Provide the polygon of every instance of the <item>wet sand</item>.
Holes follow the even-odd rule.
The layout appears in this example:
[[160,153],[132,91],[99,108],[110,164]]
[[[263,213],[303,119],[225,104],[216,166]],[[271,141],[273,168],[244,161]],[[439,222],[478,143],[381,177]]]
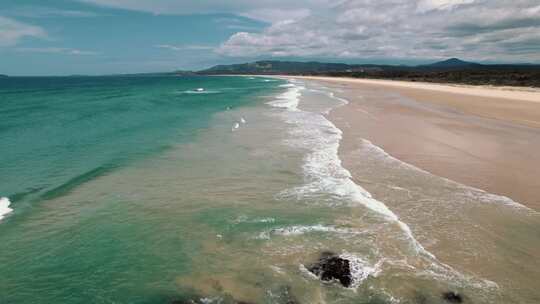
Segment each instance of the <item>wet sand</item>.
[[330,118],[344,133],[340,153],[346,167],[350,164],[349,152],[358,149],[362,139],[367,139],[397,158],[439,176],[496,194],[506,196],[536,211],[540,210],[540,152],[540,92],[533,90],[499,88],[448,86],[442,85],[355,79],[306,77],[305,80],[317,81],[336,91],[336,95],[348,99],[350,103],[331,112]]

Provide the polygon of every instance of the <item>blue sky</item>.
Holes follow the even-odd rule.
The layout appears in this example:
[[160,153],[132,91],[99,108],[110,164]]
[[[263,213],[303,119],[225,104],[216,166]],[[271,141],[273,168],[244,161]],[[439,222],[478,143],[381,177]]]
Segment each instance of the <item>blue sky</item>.
[[0,72],[12,75],[75,74],[98,74],[167,71],[178,69],[193,69],[205,67],[228,60],[213,50],[237,31],[244,30],[257,32],[263,29],[268,23],[240,16],[224,13],[179,15],[164,15],[147,12],[96,6],[92,4],[58,0],[40,1],[1,0],[0,9],[0,16],[16,22],[22,27],[26,26],[38,28],[36,33],[26,30],[27,34],[0,44]]
[[540,3],[536,0],[368,0],[192,0],[0,0],[0,73],[12,75],[45,75],[100,74],[170,71],[178,69],[200,69],[216,64],[240,62],[261,59],[328,60],[345,62],[398,63],[414,64],[452,57],[483,62],[525,62],[540,63]]

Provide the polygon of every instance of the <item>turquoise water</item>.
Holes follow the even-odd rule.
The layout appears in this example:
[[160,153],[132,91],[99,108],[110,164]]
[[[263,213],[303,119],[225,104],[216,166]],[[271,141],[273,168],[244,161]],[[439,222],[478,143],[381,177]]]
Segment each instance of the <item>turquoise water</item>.
[[[23,201],[46,199],[61,195],[80,184],[131,162],[165,150],[173,144],[188,140],[197,130],[206,126],[212,114],[245,104],[253,101],[253,97],[269,89],[270,85],[264,82],[253,82],[243,78],[197,77],[91,77],[43,78],[8,78],[0,80],[0,136],[2,140],[0,170],[0,194],[9,197],[19,210]],[[204,86],[205,92],[190,92]]]
[[[449,291],[461,294],[467,303],[535,303],[539,296],[534,283],[538,277],[538,214],[519,207],[510,200],[440,178],[393,158],[377,147],[360,139],[358,149],[343,151],[353,174],[343,167],[338,153],[343,132],[328,119],[327,113],[348,103],[334,90],[315,83],[248,77],[172,77],[0,78],[0,197],[8,197],[13,211],[0,218],[0,303],[157,303],[277,303],[445,303],[440,295]],[[351,262],[353,285],[349,288],[320,280],[305,269],[324,251],[331,251]],[[335,119],[344,131],[347,127],[347,119]],[[6,198],[0,200],[0,212],[5,211]]]
[[[119,203],[115,196],[115,185],[105,195],[92,197],[82,205],[63,205],[63,198],[73,204],[73,192],[89,183],[163,154],[176,145],[192,141],[200,131],[208,127],[213,115],[255,102],[260,95],[269,94],[276,90],[276,83],[237,77],[41,77],[37,78],[8,78],[0,80],[0,196],[10,198],[12,211],[0,224],[0,303],[88,303],[109,302],[112,298],[126,303],[145,302],[169,296],[159,288],[141,292],[135,289],[152,278],[153,273],[168,284],[175,284],[167,272],[182,273],[188,261],[180,254],[192,245],[181,242],[178,233],[160,236],[159,244],[140,242],[149,234],[160,233],[149,229],[149,225],[155,225],[150,214],[145,220],[129,217],[130,207]],[[176,252],[162,258],[159,252]],[[146,181],[144,177],[138,175],[140,181]]]

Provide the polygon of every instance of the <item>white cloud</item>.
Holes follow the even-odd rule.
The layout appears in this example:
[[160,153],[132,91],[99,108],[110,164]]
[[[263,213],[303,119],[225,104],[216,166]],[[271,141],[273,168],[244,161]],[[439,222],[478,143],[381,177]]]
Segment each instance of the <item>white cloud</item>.
[[265,9],[259,9],[240,13],[241,15],[249,18],[257,20],[261,20],[269,23],[273,23],[285,20],[297,20],[302,19],[310,15],[310,10],[306,8],[294,9],[289,10],[270,8]]
[[423,12],[429,11],[432,10],[448,10],[461,5],[468,4],[475,2],[477,0],[420,0],[417,5],[418,11]]
[[47,38],[47,33],[40,27],[20,22],[13,19],[0,16],[0,47],[6,47],[13,46],[17,44],[24,38],[30,37],[37,38]]
[[467,59],[488,59],[518,61],[540,61],[540,52],[535,44],[540,27],[540,8],[538,0],[324,0],[228,0],[201,0],[197,1],[163,0],[146,1],[134,0],[78,0],[98,5],[163,14],[184,14],[227,13],[268,22],[269,26],[261,32],[239,25],[229,25],[239,32],[233,35],[216,50],[219,54],[238,57],[251,56],[274,56],[368,58],[373,57],[426,58],[442,58],[450,56],[458,56]]
[[70,48],[49,47],[45,47],[43,48],[16,48],[16,51],[23,52],[35,53],[58,54],[74,55],[81,56],[88,56],[99,55],[99,53],[94,51],[89,51]]
[[160,45],[156,45],[153,47],[176,51],[195,50],[213,50],[214,48],[213,46],[199,45],[179,45],[159,44]]
[[333,5],[340,1],[332,0],[237,0],[201,0],[193,1],[171,0],[155,0],[151,1],[129,0],[78,0],[84,2],[109,7],[148,12],[156,14],[197,14],[220,13],[229,13],[252,18],[268,22],[273,22],[304,17],[312,10],[324,9]]
[[417,1],[400,0],[346,0],[324,11],[312,11],[309,16],[293,21],[274,23],[260,33],[239,32],[233,35],[216,50],[221,54],[234,57],[259,56],[321,57],[344,58],[378,58],[382,57],[405,58],[441,58],[458,56],[466,59],[520,61],[540,61],[540,37],[540,11],[537,0],[521,0],[510,2],[503,0],[424,0]]

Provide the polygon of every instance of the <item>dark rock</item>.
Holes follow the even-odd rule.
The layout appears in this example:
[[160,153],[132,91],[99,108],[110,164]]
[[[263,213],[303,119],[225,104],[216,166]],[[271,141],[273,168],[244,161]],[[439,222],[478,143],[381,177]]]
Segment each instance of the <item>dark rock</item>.
[[350,267],[350,261],[342,258],[338,256],[331,252],[323,252],[318,262],[308,267],[308,270],[318,276],[321,280],[326,281],[331,281],[336,280],[340,282],[344,287],[349,287],[352,283],[352,277]]
[[451,291],[447,292],[444,292],[442,296],[445,301],[452,303],[461,303],[463,302],[463,298],[459,293]]

